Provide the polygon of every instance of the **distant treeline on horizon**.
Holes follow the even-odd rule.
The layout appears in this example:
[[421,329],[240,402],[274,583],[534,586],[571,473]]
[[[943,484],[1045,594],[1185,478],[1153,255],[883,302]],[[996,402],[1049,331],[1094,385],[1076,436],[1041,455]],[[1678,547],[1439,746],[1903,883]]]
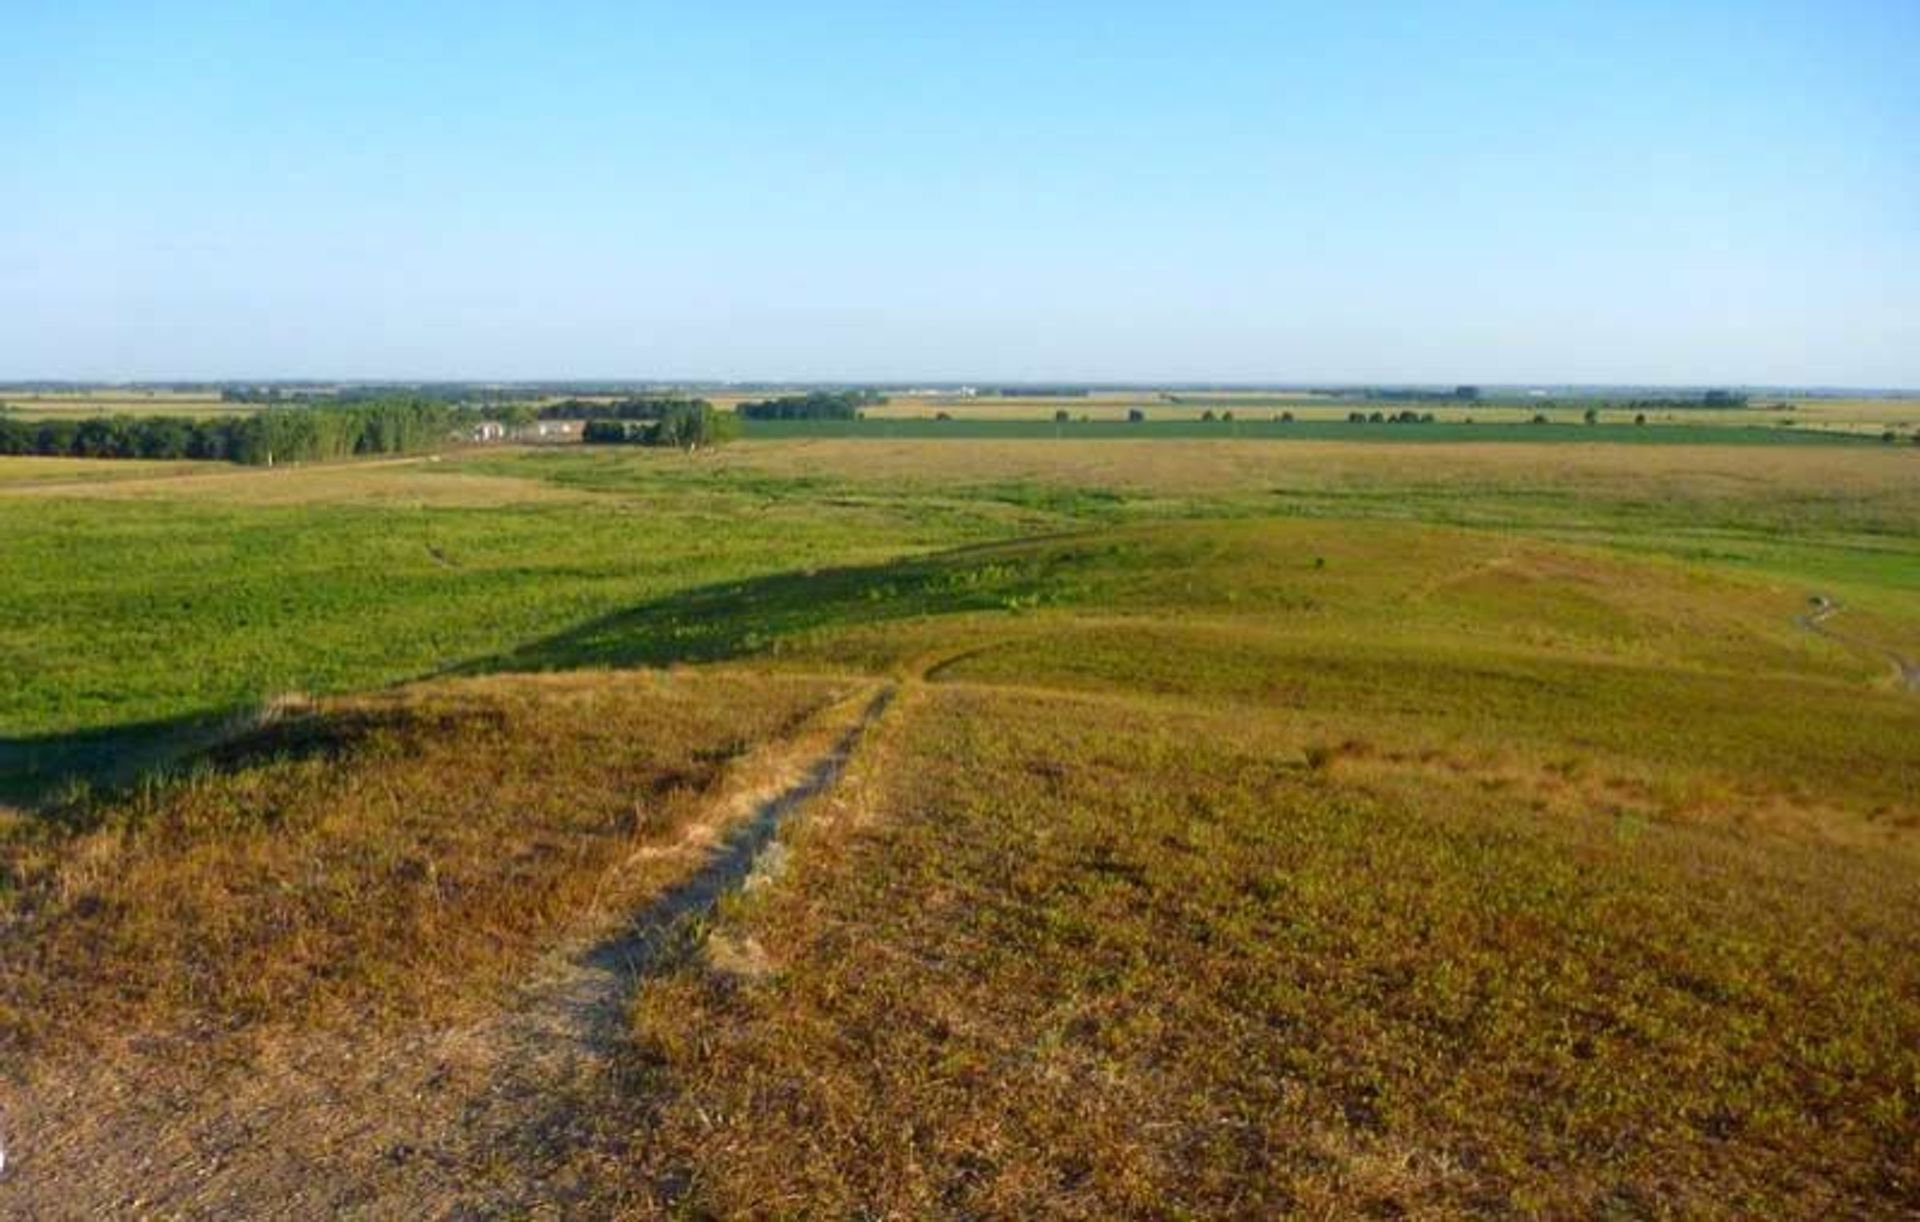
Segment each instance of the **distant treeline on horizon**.
[[89,458],[197,459],[257,465],[409,452],[444,443],[456,429],[479,415],[440,401],[406,398],[348,404],[265,410],[255,414],[199,420],[168,416],[105,415],[76,419],[25,420],[0,412],[0,454]]
[[[409,396],[361,400],[281,400],[256,413],[199,420],[178,416],[116,414],[74,418],[23,419],[0,404],[0,455],[54,457],[224,461],[252,465],[338,459],[364,455],[411,453],[457,440],[463,430],[487,418],[518,422],[533,418],[660,424],[689,418],[708,420],[720,414],[708,400],[678,395],[652,395],[611,402],[570,399],[535,410],[523,404],[465,405],[450,400]],[[813,392],[741,404],[736,416],[752,420],[855,420],[865,405],[886,402],[876,391]],[[668,429],[670,441],[685,430]]]

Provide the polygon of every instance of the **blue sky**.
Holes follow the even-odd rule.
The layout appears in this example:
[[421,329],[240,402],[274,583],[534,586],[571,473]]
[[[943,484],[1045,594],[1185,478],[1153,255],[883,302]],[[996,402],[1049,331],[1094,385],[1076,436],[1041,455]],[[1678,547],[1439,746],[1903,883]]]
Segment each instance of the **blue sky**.
[[1725,382],[1920,386],[1920,3],[1883,3],[1222,3],[544,3],[0,3],[0,378],[469,377]]

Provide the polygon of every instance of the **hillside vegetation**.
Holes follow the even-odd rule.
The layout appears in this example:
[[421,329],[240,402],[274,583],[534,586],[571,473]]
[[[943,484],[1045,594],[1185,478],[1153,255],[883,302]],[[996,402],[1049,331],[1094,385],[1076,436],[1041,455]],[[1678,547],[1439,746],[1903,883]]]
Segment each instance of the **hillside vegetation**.
[[[1168,443],[745,443],[719,455],[558,450],[362,468],[51,479],[0,466],[7,572],[0,650],[21,681],[0,695],[0,743],[18,809],[0,818],[0,1124],[13,1159],[0,1207],[203,1212],[272,1200],[301,1210],[729,1216],[1860,1215],[1920,1209],[1920,622],[1920,458],[1902,451],[1675,449],[1528,446],[1280,449]],[[778,834],[739,893],[716,868],[751,829]],[[166,1157],[141,1164],[111,1134],[132,1126]],[[272,1125],[280,1143],[233,1141],[246,1125]]]

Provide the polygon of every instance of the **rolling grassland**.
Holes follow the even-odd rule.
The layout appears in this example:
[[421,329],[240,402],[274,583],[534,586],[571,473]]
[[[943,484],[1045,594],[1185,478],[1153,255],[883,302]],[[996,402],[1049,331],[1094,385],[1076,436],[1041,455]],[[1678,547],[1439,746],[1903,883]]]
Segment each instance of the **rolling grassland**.
[[589,449],[493,452],[300,470],[131,473],[0,463],[0,800],[0,1213],[766,1216],[1900,1215],[1920,1193],[1920,452],[1879,447],[834,440],[748,442],[705,457]]

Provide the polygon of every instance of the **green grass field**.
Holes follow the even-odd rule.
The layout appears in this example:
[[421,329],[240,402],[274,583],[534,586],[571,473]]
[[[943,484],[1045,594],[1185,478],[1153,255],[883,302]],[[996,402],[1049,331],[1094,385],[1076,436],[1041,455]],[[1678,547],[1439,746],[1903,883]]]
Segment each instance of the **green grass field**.
[[[114,1207],[123,1182],[163,1209],[267,1199],[241,1155],[180,1178],[218,1132],[265,1115],[306,1155],[301,1200],[322,1211],[431,1202],[498,1214],[558,1200],[578,1213],[707,1216],[1899,1215],[1920,1196],[1920,450],[1761,430],[1648,445],[1635,429],[1473,425],[1470,443],[1399,425],[1273,441],[1123,424],[1097,445],[982,424],[963,442],[873,420],[856,436],[762,433],[714,455],[557,447],[295,470],[134,471],[0,459],[0,769],[0,1092],[16,1131],[62,1135],[0,1186],[0,1208]],[[713,845],[771,793],[794,794],[774,854],[668,957],[628,956],[598,994],[556,965],[635,914],[683,903]],[[158,1171],[117,1162],[106,1133],[135,1127],[180,1156]]]

